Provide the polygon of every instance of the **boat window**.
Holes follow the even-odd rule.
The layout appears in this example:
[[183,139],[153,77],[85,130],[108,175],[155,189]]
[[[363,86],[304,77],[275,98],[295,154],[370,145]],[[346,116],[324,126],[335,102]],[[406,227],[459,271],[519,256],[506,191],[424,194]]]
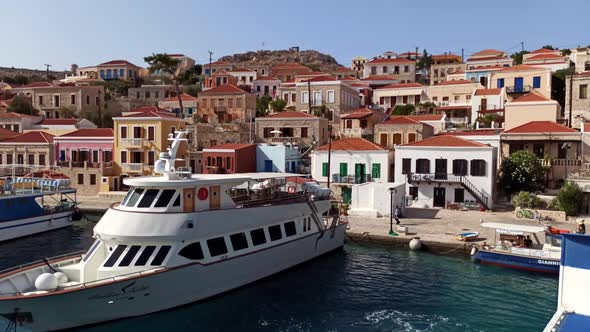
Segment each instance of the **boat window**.
[[145,266],[147,262],[152,255],[155,250],[156,247],[154,246],[146,246],[135,263],[135,266]]
[[296,227],[294,222],[292,221],[291,221],[284,224],[284,229],[286,237],[288,237],[296,235]]
[[215,238],[207,240],[207,245],[209,249],[209,251],[212,257],[222,255],[227,253],[227,248],[224,237],[217,237],[219,238]]
[[171,246],[162,246],[157,253],[152,261],[150,265],[154,266],[161,265],[165,259],[169,252],[171,248]]
[[204,256],[200,242],[197,242],[190,244],[181,249],[178,254],[183,257],[193,260],[200,260],[204,258]]
[[178,194],[175,201],[174,200],[173,206],[175,207],[179,207],[180,205],[180,194]]
[[154,206],[154,207],[158,208],[167,207],[175,193],[176,193],[176,190],[166,189],[167,190],[163,190],[156,202]]
[[141,247],[142,246],[133,245],[135,246],[131,246],[127,253],[121,261],[119,265],[120,266],[129,266],[139,251]]
[[260,228],[258,229],[257,229],[250,231],[250,233],[253,245],[256,246],[261,245],[266,243],[266,238],[265,234],[264,229]]
[[118,245],[117,247],[105,263],[104,266],[105,267],[113,267],[116,262],[127,247],[126,245]]
[[131,197],[131,195],[134,190],[132,189],[130,189],[127,193],[121,204],[121,205],[125,206],[125,205],[130,197]]
[[149,208],[152,204],[156,197],[159,191],[160,190],[154,189],[149,189],[145,191],[145,193],[137,206],[139,208]]
[[248,248],[248,244],[247,240],[246,235],[245,233],[238,233],[230,235],[230,238],[232,245],[234,251],[237,251]]
[[135,205],[144,191],[144,189],[140,188],[136,188],[133,192],[126,204],[125,206],[131,207],[135,206]]
[[276,241],[281,239],[282,237],[282,235],[280,225],[269,226],[269,234],[271,241]]
[[84,263],[85,262],[89,259],[100,243],[100,240],[95,240],[95,241],[86,254],[83,259]]

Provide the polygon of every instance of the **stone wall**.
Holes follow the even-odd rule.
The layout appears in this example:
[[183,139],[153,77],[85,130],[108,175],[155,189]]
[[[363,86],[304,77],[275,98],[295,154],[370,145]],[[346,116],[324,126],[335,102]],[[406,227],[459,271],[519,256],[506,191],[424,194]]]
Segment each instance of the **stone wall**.
[[[103,168],[81,167],[60,167],[58,171],[70,178],[72,186],[77,189],[77,194],[83,196],[93,196],[98,195],[102,176],[107,176],[112,175],[113,171],[112,168]],[[82,180],[80,184],[80,180]]]

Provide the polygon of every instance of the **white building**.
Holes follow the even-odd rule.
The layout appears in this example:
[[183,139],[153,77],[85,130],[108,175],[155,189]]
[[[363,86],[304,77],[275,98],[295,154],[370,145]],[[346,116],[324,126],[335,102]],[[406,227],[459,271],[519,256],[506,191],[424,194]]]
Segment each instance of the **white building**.
[[257,72],[254,70],[240,68],[236,69],[227,71],[228,74],[236,78],[237,82],[237,85],[245,85],[252,86],[254,81],[257,79]]
[[485,49],[471,55],[466,61],[468,69],[473,69],[474,67],[485,66],[502,66],[507,67],[513,65],[513,59],[511,58],[503,51],[492,49]]
[[484,89],[475,89],[471,98],[471,108],[472,112],[471,121],[471,126],[476,125],[476,129],[491,128],[502,128],[503,126],[505,95],[505,87],[500,88]]
[[[277,94],[277,92],[280,86],[281,82],[278,78],[269,76],[260,76],[253,81],[252,92],[258,96],[256,97],[261,97],[265,95],[269,96],[274,98]],[[277,96],[281,98],[289,102],[290,95],[286,92],[284,96]]]
[[398,105],[417,104],[429,98],[426,93],[426,86],[418,83],[406,83],[400,84],[391,84],[378,88],[373,91],[373,103],[388,108],[392,108]]
[[[378,183],[371,182],[369,183],[359,184],[353,185],[351,189],[352,193],[351,197],[349,215],[360,216],[381,217],[390,215],[391,211],[391,201],[393,198],[393,207],[399,207],[402,211],[402,216],[405,212],[406,201],[405,187],[405,183],[396,182]],[[391,197],[390,189],[393,189],[393,197]]]
[[395,182],[406,182],[406,194],[412,197],[412,206],[421,207],[445,207],[452,203],[477,207],[483,204],[490,210],[493,206],[494,189],[496,182],[496,169],[497,163],[494,156],[494,148],[488,145],[449,135],[443,135],[395,147],[395,165],[399,165],[395,170]]
[[409,83],[415,81],[416,67],[416,61],[403,58],[377,58],[365,63],[363,74],[363,78],[380,75],[388,75],[402,83]]
[[549,69],[553,72],[560,70],[569,68],[569,61],[566,56],[561,55],[561,51],[542,48],[523,55],[523,60],[522,64],[545,68]]
[[571,53],[569,56],[570,61],[575,62],[575,69],[576,73],[587,72],[585,71],[590,71],[590,48],[586,47],[571,49]]

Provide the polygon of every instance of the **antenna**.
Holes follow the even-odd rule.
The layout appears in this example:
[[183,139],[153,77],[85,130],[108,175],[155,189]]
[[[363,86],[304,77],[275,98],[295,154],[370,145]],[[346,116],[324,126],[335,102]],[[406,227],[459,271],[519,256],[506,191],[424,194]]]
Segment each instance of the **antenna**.
[[46,78],[49,83],[49,68],[53,66],[50,64],[44,64],[46,67]]

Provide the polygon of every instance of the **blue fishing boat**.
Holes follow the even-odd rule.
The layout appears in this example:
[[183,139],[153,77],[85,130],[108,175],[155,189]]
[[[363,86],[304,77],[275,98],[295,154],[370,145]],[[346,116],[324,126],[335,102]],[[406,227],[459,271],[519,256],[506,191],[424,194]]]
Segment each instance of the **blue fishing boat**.
[[[483,223],[482,226],[495,229],[495,237],[494,242],[497,245],[484,245],[479,247],[475,247],[472,251],[472,255],[474,259],[484,264],[488,264],[536,272],[552,273],[556,274],[559,273],[559,266],[561,251],[561,235],[548,232],[546,227],[496,223]],[[543,244],[539,239],[544,239]]]
[[70,187],[70,179],[41,178],[23,176],[19,177],[0,177],[0,242],[66,227],[71,226],[73,220],[79,220],[81,216],[77,208],[76,195],[76,189]]
[[456,239],[460,241],[469,242],[467,241],[472,241],[476,240],[479,236],[479,232],[464,232],[456,235]]

